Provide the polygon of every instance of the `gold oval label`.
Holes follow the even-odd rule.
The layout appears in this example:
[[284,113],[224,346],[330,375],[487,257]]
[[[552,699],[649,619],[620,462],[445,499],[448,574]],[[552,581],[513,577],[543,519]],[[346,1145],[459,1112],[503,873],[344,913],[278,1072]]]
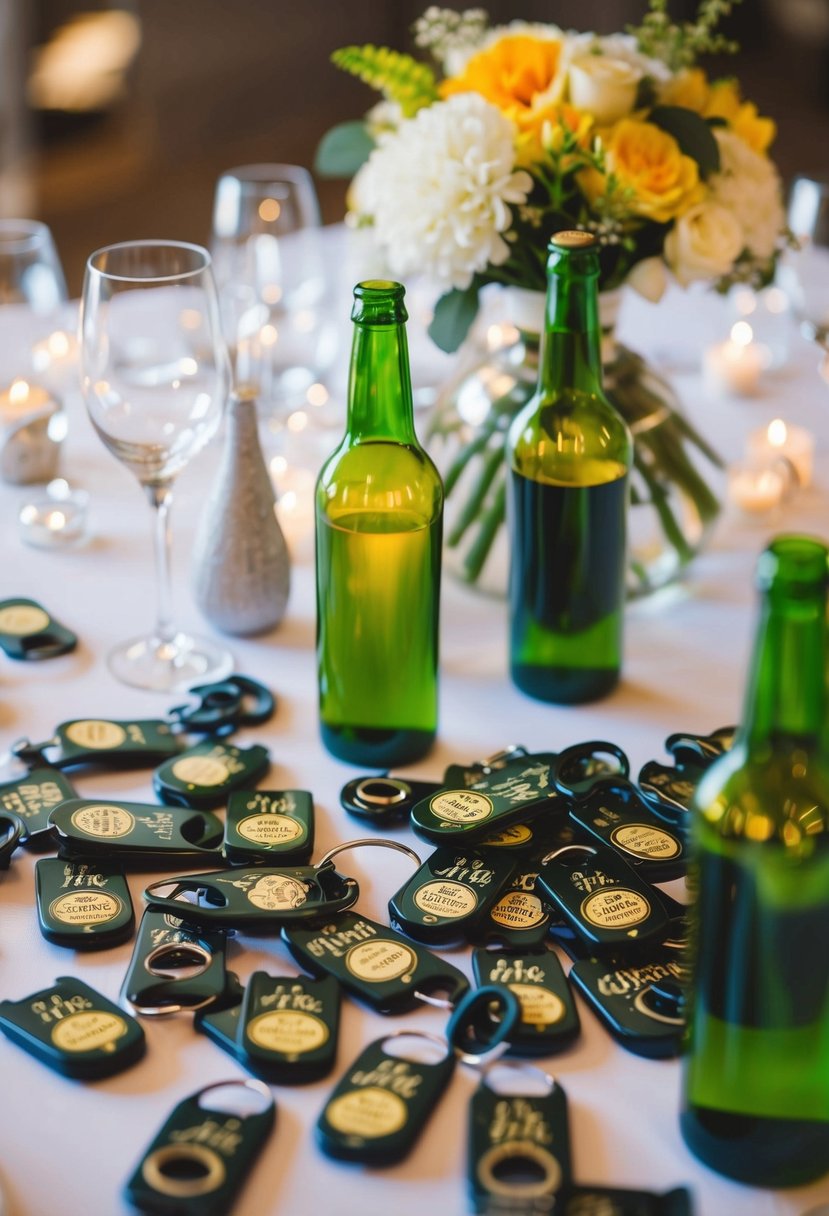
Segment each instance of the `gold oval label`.
[[562,1020],[566,1012],[566,1004],[554,993],[538,985],[517,983],[507,985],[518,999],[521,1007],[521,1021],[527,1025],[542,1026],[554,1024]]
[[545,919],[546,914],[539,897],[531,893],[517,890],[508,892],[499,899],[490,913],[491,920],[503,927],[520,930],[535,927]]
[[107,749],[119,746],[126,741],[127,736],[125,730],[117,723],[101,720],[84,720],[71,723],[65,730],[66,737],[78,746],[95,749]]
[[281,814],[258,814],[247,817],[239,822],[236,829],[238,834],[248,840],[266,846],[277,846],[293,842],[303,835],[303,825],[297,820]]
[[225,762],[214,757],[206,756],[188,756],[175,761],[172,767],[172,773],[179,781],[198,786],[214,786],[222,784],[228,779],[229,771]]
[[120,1017],[111,1013],[92,1009],[71,1014],[52,1028],[51,1039],[59,1050],[70,1052],[84,1052],[94,1050],[113,1051],[115,1042],[128,1032],[127,1023]]
[[675,838],[660,829],[644,824],[630,824],[617,827],[610,834],[611,841],[624,851],[635,857],[658,860],[675,858],[680,852],[680,844]]
[[250,1021],[246,1028],[247,1037],[258,1047],[291,1056],[296,1056],[316,1050],[325,1044],[329,1037],[329,1029],[321,1019],[304,1011],[290,1010],[272,1010],[259,1015]]
[[417,964],[417,958],[414,952],[403,944],[387,939],[378,939],[351,947],[345,957],[345,964],[349,971],[359,978],[369,982],[379,983],[395,979],[414,970]]
[[488,818],[493,812],[493,802],[487,795],[467,790],[444,791],[432,797],[428,807],[436,817],[445,821],[456,823],[472,823]]
[[651,910],[648,900],[634,891],[625,888],[613,887],[588,896],[581,904],[580,913],[585,920],[598,927],[614,929],[625,929],[636,925],[647,919]]
[[90,836],[104,838],[118,838],[128,835],[133,829],[135,825],[134,817],[128,812],[117,805],[103,804],[92,804],[78,809],[71,815],[71,823],[80,830]]
[[29,605],[22,604],[8,606],[0,611],[0,632],[16,636],[23,636],[40,632],[49,625],[50,617],[43,609]]
[[517,824],[505,828],[486,837],[480,844],[493,847],[517,847],[526,843],[532,839],[532,831],[527,825]]
[[265,875],[258,880],[252,889],[246,893],[248,900],[257,907],[272,911],[299,907],[306,901],[308,889],[307,885],[293,878],[279,874]]
[[103,923],[112,919],[121,911],[122,903],[119,898],[109,893],[96,891],[75,891],[63,895],[53,900],[49,907],[49,912],[52,917],[70,925],[87,925]]
[[406,1124],[408,1115],[406,1104],[398,1095],[378,1087],[371,1086],[364,1089],[350,1091],[333,1100],[325,1111],[327,1121],[338,1131],[347,1135],[368,1139],[394,1134]]
[[414,894],[413,901],[418,908],[427,913],[446,918],[464,917],[477,909],[477,899],[473,891],[465,885],[457,882],[445,880],[436,880],[420,886]]

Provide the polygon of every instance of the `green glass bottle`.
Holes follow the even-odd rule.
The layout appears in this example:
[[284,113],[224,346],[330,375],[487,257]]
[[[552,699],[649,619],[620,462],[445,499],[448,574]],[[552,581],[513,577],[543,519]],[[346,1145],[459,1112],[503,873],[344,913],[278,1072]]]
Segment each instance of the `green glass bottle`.
[[505,448],[509,467],[510,591],[510,654],[512,679],[527,694],[550,702],[575,703],[598,699],[617,684],[621,667],[625,583],[628,476],[632,462],[632,440],[626,424],[602,392],[597,286],[599,267],[595,237],[578,230],[555,234],[550,245],[545,327],[541,342],[538,384],[534,395],[512,423]]
[[327,749],[337,757],[362,766],[387,767],[414,761],[427,753],[436,735],[439,595],[442,530],[443,490],[438,472],[415,435],[405,322],[404,287],[392,281],[367,281],[355,287],[352,320],[355,325],[349,379],[347,427],[343,440],[321,470],[316,492],[317,647],[321,733]]
[[713,1168],[735,1179],[760,1186],[796,1186],[829,1172],[829,742],[827,738],[827,548],[806,537],[780,537],[762,555],[758,571],[763,600],[743,723],[732,750],[710,767],[697,790],[693,823],[695,905],[691,942],[692,994],[681,1131],[691,1150]]

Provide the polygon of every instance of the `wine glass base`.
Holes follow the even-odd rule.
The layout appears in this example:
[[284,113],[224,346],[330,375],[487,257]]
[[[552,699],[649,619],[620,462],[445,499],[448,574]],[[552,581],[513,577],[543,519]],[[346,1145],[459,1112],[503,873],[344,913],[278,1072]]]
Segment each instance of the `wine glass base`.
[[130,686],[160,692],[183,692],[197,682],[209,682],[222,679],[231,673],[235,662],[231,653],[210,640],[178,633],[171,639],[166,641],[154,636],[136,638],[116,646],[107,657],[108,668],[117,680]]

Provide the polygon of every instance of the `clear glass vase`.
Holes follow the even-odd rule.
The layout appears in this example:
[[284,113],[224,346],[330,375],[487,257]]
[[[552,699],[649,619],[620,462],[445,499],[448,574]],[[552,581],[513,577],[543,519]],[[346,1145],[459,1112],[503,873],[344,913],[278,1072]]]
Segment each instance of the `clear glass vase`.
[[[506,477],[503,456],[506,431],[535,388],[544,296],[540,293],[508,288],[512,324],[493,331],[504,335],[504,340],[475,358],[467,354],[454,378],[440,392],[429,423],[427,445],[444,478],[446,496],[444,569],[484,593],[506,595],[509,551],[505,525]],[[644,596],[676,579],[705,545],[721,507],[713,485],[722,466],[719,456],[687,420],[674,390],[643,358],[615,340],[620,292],[600,296],[605,391],[630,425],[635,441],[629,526],[628,598]]]

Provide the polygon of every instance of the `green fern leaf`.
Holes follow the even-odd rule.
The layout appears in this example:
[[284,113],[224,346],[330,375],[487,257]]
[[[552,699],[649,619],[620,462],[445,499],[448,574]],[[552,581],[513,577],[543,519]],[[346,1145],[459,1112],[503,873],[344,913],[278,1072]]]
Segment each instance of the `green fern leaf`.
[[335,51],[331,57],[334,64],[382,93],[387,100],[399,104],[404,117],[411,117],[420,109],[436,100],[438,96],[435,75],[431,67],[416,60],[412,56],[383,47],[367,44],[363,46],[349,46]]

